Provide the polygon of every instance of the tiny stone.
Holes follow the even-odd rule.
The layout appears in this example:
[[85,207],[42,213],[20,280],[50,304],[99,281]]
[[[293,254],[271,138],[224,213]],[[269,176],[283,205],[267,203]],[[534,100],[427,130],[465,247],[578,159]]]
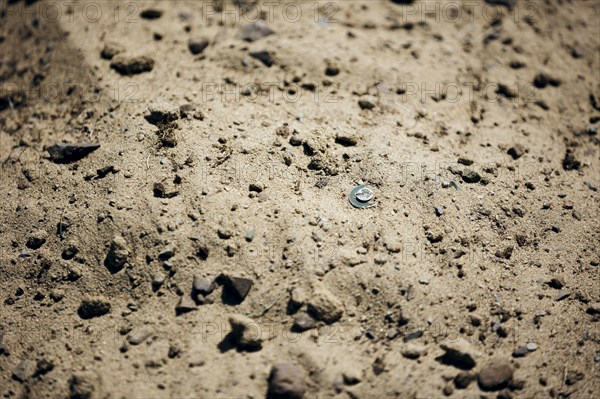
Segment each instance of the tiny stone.
[[409,343],[408,342],[404,348],[403,348],[401,353],[405,358],[412,359],[417,359],[426,353],[426,349],[424,346],[417,344]]
[[169,259],[174,256],[175,252],[175,249],[173,245],[169,245],[160,252],[158,256],[158,259],[162,261],[165,261]]
[[507,152],[514,160],[519,159],[525,152],[525,148],[520,144],[516,144],[510,148]]
[[466,157],[459,157],[458,159],[458,163],[463,165],[468,166],[472,165],[474,162],[475,161],[471,159]]
[[532,351],[530,352],[537,350],[537,345],[535,343],[531,342],[529,343],[527,343],[526,347],[528,351]]
[[275,63],[274,59],[269,51],[264,50],[262,51],[257,51],[251,52],[249,53],[251,57],[256,59],[263,63],[265,66],[270,67]]
[[528,352],[528,348],[524,346],[522,346],[515,349],[512,354],[513,357],[521,357],[525,356]]
[[309,330],[316,327],[316,321],[306,313],[299,313],[294,320],[293,330],[297,332],[301,332]]
[[548,286],[555,289],[561,289],[564,287],[564,283],[562,279],[560,278],[553,278],[548,282]]
[[142,343],[152,335],[152,330],[148,327],[143,327],[138,330],[134,330],[127,338],[127,342],[132,345],[137,346],[135,345],[139,345]]
[[48,234],[45,230],[37,230],[30,235],[26,243],[26,246],[31,249],[37,249],[41,247],[46,241]]
[[445,396],[449,396],[453,394],[454,390],[453,386],[450,384],[446,384],[443,390],[443,393]]
[[194,38],[196,39],[191,39],[188,43],[188,47],[190,51],[193,55],[197,55],[200,54],[208,47],[209,43],[208,39],[204,38]]
[[360,108],[363,110],[371,110],[375,108],[375,104],[369,100],[367,99],[360,99],[358,103]]
[[102,316],[108,313],[111,309],[111,305],[105,297],[101,296],[97,296],[95,297],[88,297],[82,300],[78,312],[79,316],[83,319],[89,319]]
[[474,171],[469,169],[466,169],[462,171],[461,175],[463,179],[466,183],[476,183],[480,181],[481,177],[478,173]]
[[124,52],[125,48],[122,46],[118,44],[114,43],[105,43],[104,47],[101,52],[100,54],[103,59],[110,60],[116,56],[117,55]]
[[448,364],[463,370],[472,369],[476,364],[471,344],[467,341],[463,339],[459,339],[454,342],[448,342],[440,344],[440,346],[445,352],[441,359],[444,364]]
[[200,358],[198,358],[191,361],[190,360],[189,367],[191,368],[196,367],[200,367],[204,365],[205,363],[204,359]]
[[464,372],[460,372],[455,376],[454,380],[454,384],[457,389],[466,389],[475,378],[476,377],[472,374],[468,372],[462,371]]
[[145,56],[129,57],[119,54],[112,59],[111,64],[111,68],[112,68],[122,75],[133,75],[151,71],[154,66],[154,60],[149,57]]
[[140,12],[140,15],[142,18],[151,20],[160,18],[161,17],[163,13],[161,10],[155,9],[147,9]]

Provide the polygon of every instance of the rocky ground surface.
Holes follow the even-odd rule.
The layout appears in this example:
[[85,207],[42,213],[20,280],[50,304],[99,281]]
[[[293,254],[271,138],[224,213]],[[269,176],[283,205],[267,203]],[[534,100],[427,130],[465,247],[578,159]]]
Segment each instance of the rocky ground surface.
[[[600,319],[599,238],[600,3],[593,1],[543,1],[489,0],[446,2],[399,0],[314,2],[212,1],[67,1],[1,0],[0,5],[0,163],[3,200],[0,206],[0,392],[4,398],[315,398],[593,398],[600,392]],[[374,191],[370,209],[353,208],[347,196],[360,183]]]

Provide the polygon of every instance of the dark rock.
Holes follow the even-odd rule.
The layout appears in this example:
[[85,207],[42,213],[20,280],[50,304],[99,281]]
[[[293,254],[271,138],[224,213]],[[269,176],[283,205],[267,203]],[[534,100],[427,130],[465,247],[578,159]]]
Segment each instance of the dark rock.
[[553,278],[546,284],[552,288],[557,289],[561,289],[564,287],[564,283],[562,279],[560,278]]
[[466,389],[475,378],[475,377],[476,376],[469,372],[463,371],[464,372],[460,372],[455,376],[454,380],[454,384],[457,389]]
[[438,231],[428,230],[424,233],[427,239],[430,243],[437,243],[442,241],[443,240],[443,236],[442,232]]
[[263,191],[265,187],[262,184],[258,183],[253,183],[249,184],[249,191],[259,193]]
[[165,185],[164,183],[155,183],[153,187],[153,193],[154,197],[161,198],[171,198],[175,197],[180,194],[178,190],[168,189]]
[[168,104],[162,103],[156,103],[149,106],[148,109],[149,113],[143,117],[150,123],[157,126],[161,125],[165,125],[175,121],[179,119],[181,111],[176,107]]
[[485,391],[493,391],[502,389],[507,387],[511,381],[513,376],[513,368],[510,363],[503,361],[492,361],[484,366],[478,374],[478,383],[480,388]]
[[325,70],[325,75],[331,77],[336,76],[340,73],[340,69],[338,65],[332,63],[328,63],[328,64]]
[[459,157],[458,159],[458,163],[463,165],[468,166],[472,165],[474,162],[475,161],[471,159],[466,157]]
[[48,233],[44,230],[37,230],[31,234],[28,238],[26,244],[27,247],[31,249],[38,249],[45,243],[48,236]]
[[269,383],[268,388],[267,399],[300,399],[303,397],[306,390],[306,384],[304,378],[304,370],[297,366],[290,364],[276,364],[271,370],[268,381]]
[[83,299],[78,310],[78,315],[83,319],[89,319],[102,316],[110,312],[111,306],[110,302],[106,298],[102,296],[96,296],[94,297],[88,297]]
[[110,173],[116,174],[118,171],[113,164],[105,167],[96,170],[96,179],[101,179],[105,177]]
[[452,395],[454,391],[454,387],[449,383],[448,383],[444,386],[443,391],[442,391],[445,396],[450,396]]
[[444,364],[451,365],[463,370],[471,370],[476,364],[473,354],[473,350],[470,344],[463,339],[459,339],[454,342],[443,343],[439,345],[446,353],[437,359],[437,360]]
[[104,47],[101,52],[100,54],[102,58],[108,60],[112,60],[115,56],[124,52],[125,52],[125,48],[123,46],[113,43],[105,43]]
[[504,96],[508,99],[512,99],[517,97],[517,95],[516,91],[509,86],[498,82],[498,86],[494,93]]
[[264,37],[274,34],[275,32],[264,24],[264,22],[260,21],[259,22],[245,25],[241,27],[238,33],[238,38],[239,38],[248,42],[253,42],[258,40]]
[[370,101],[371,100],[365,99],[359,99],[358,103],[360,108],[363,110],[371,110],[375,108],[375,104]]
[[253,284],[253,281],[249,279],[240,277],[236,277],[225,275],[221,275],[219,280],[223,285],[228,295],[229,295],[237,302],[242,302],[248,294]]
[[171,258],[175,255],[175,247],[172,245],[170,245],[166,247],[158,254],[158,259],[162,261],[165,261]]
[[209,44],[209,40],[206,38],[197,38],[193,39],[190,39],[188,43],[188,47],[190,51],[193,55],[197,55],[200,54],[207,48]]
[[335,139],[335,143],[344,146],[348,147],[349,146],[353,146],[357,145],[358,141],[358,137],[356,135],[352,134],[338,134]]
[[249,53],[251,57],[256,59],[262,62],[265,66],[270,67],[274,64],[274,60],[270,52],[265,50],[261,50],[263,51],[257,51],[251,52]]
[[507,154],[511,156],[512,158],[516,160],[520,158],[525,152],[525,148],[520,144],[516,144],[514,145],[508,149]]
[[220,239],[225,239],[223,240],[229,239],[231,238],[233,234],[230,230],[222,228],[220,228],[217,230],[217,234]]
[[152,20],[160,18],[163,14],[164,13],[160,10],[156,9],[145,9],[147,10],[143,10],[139,13],[142,18]]
[[524,357],[529,351],[526,346],[522,346],[517,348],[513,351],[512,356],[516,358],[519,357]]
[[565,156],[562,163],[564,171],[565,170],[579,170],[581,166],[581,162],[576,159],[574,154],[572,150],[571,149],[567,149]]
[[542,89],[548,86],[549,85],[555,86],[556,87],[560,85],[560,81],[544,73],[540,73],[535,76],[533,83],[537,88]]
[[110,65],[115,70],[122,75],[133,75],[140,74],[146,72],[152,71],[154,64],[154,60],[147,56],[132,56],[128,57],[120,54],[113,58]]
[[301,332],[306,331],[312,329],[316,327],[316,322],[311,316],[306,313],[300,313],[295,317],[292,329],[295,332]]
[[87,144],[83,143],[77,144],[70,144],[62,142],[46,148],[46,151],[49,153],[51,161],[58,163],[71,163],[82,159],[100,147],[100,144]]
[[583,372],[576,370],[569,370],[566,375],[565,381],[566,385],[570,386],[573,385],[579,381],[581,381],[585,376]]
[[481,180],[481,176],[477,172],[470,169],[465,169],[461,172],[461,176],[464,182],[469,183],[476,183],[480,181]]

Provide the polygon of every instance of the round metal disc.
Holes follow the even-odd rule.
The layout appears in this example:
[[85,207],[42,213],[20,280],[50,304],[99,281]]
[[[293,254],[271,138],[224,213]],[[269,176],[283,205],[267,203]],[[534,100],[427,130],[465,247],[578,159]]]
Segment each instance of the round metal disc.
[[368,188],[364,187],[363,187],[356,192],[355,196],[359,201],[363,202],[367,202],[371,200],[373,198],[374,194],[372,190]]
[[363,185],[359,185],[352,190],[349,195],[349,202],[356,208],[362,209],[366,209],[374,207],[374,205],[371,205],[367,202],[373,198],[373,191],[367,188]]

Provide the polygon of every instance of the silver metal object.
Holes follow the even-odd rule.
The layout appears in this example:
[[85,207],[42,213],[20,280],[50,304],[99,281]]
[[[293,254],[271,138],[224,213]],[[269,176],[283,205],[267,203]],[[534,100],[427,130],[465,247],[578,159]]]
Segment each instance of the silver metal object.
[[374,194],[372,190],[366,187],[363,187],[356,192],[355,196],[359,201],[363,202],[367,202],[371,200],[373,198]]
[[368,203],[374,198],[374,192],[370,189],[361,184],[356,187],[350,192],[349,196],[349,200],[352,205],[357,208],[362,209],[367,209],[375,206]]

